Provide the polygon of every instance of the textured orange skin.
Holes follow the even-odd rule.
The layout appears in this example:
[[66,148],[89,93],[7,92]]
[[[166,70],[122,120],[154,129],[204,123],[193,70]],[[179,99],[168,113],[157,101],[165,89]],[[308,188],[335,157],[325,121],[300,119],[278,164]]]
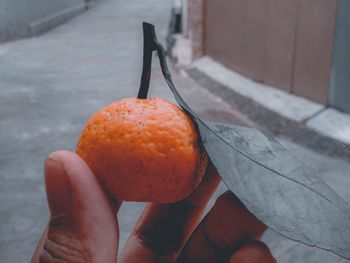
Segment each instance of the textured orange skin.
[[77,147],[77,152],[88,164],[100,182],[113,197],[118,200],[155,202],[160,203],[168,203],[177,201],[189,195],[200,182],[207,164],[207,155],[200,147],[196,128],[191,119],[186,113],[174,105],[162,99],[156,98],[147,99],[127,98],[113,103],[98,111],[90,118],[79,139]]

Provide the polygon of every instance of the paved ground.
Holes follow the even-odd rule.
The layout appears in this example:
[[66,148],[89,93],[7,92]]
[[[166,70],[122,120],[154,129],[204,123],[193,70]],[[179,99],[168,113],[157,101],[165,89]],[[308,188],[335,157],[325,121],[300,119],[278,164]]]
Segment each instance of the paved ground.
[[[129,1],[101,0],[90,10],[43,36],[0,45],[0,178],[1,182],[0,187],[0,258],[2,263],[19,262],[28,262],[40,234],[48,219],[42,175],[42,164],[49,152],[59,149],[74,150],[77,138],[88,117],[98,109],[111,102],[123,97],[135,96],[138,88],[142,61],[142,44],[141,21],[146,20],[155,24],[160,38],[164,41],[172,1],[140,0]],[[192,106],[194,110],[207,119],[222,122],[238,123],[244,125],[253,126],[255,125],[224,102],[173,69],[175,81],[180,91]],[[282,142],[292,151],[306,160],[349,201],[350,197],[345,187],[350,185],[349,167],[347,163],[323,157],[287,142]],[[265,237],[280,262],[339,262],[333,257],[325,261],[301,261],[296,255],[308,255],[314,259],[319,255],[312,250],[307,250],[270,232]],[[123,206],[119,214],[121,233],[122,244],[144,204],[129,203]],[[161,75],[158,64],[154,63],[150,95],[173,99]],[[224,191],[222,186],[217,194]]]

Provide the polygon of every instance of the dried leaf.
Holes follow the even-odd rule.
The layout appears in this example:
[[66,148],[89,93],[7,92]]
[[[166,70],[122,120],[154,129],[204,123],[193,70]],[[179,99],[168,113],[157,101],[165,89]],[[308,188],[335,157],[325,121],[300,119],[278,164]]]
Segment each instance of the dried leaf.
[[273,230],[293,240],[299,241],[305,244],[332,251],[340,256],[350,259],[350,214],[349,205],[338,196],[335,192],[300,161],[278,143],[255,129],[245,128],[232,125],[198,122],[201,135],[205,148],[228,188],[235,193],[250,211]]

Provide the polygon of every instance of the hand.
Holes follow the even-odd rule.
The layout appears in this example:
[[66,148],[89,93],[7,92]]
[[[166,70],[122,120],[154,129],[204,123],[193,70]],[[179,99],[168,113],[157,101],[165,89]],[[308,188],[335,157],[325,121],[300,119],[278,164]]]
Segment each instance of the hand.
[[[275,263],[268,247],[258,240],[266,229],[262,223],[246,210],[242,204],[231,192],[227,192],[218,198],[214,206],[198,225],[208,201],[220,182],[220,178],[215,168],[209,164],[205,177],[197,189],[188,198],[173,204],[151,204],[147,205],[139,220],[119,256],[118,263],[183,262]],[[91,171],[83,160],[76,154],[64,151],[60,151],[51,154],[45,162],[45,180],[48,204],[51,212],[50,220],[40,240],[31,262],[53,263],[70,262],[113,263],[117,262],[119,233],[116,214],[122,202],[111,202],[102,189]]]

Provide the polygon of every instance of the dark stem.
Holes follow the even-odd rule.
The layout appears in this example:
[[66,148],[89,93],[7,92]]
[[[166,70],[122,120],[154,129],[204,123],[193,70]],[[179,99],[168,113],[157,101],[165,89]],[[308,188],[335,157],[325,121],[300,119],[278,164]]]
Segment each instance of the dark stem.
[[146,99],[148,93],[151,74],[152,56],[153,51],[157,50],[156,49],[157,37],[156,39],[155,29],[153,25],[145,22],[143,22],[143,35],[144,39],[143,52],[143,66],[140,86],[139,91],[137,98],[140,99]]
[[181,106],[185,111],[189,113],[194,120],[198,120],[196,115],[181,97],[179,93],[178,93],[172,80],[171,74],[167,65],[166,57],[166,53],[162,45],[158,42],[155,31],[154,25],[144,22],[143,23],[144,47],[143,64],[143,68],[142,72],[141,83],[137,99],[146,99],[149,87],[151,72],[152,55],[153,51],[157,51],[158,56],[162,72],[165,79],[168,85],[174,94],[177,101],[180,102]]

